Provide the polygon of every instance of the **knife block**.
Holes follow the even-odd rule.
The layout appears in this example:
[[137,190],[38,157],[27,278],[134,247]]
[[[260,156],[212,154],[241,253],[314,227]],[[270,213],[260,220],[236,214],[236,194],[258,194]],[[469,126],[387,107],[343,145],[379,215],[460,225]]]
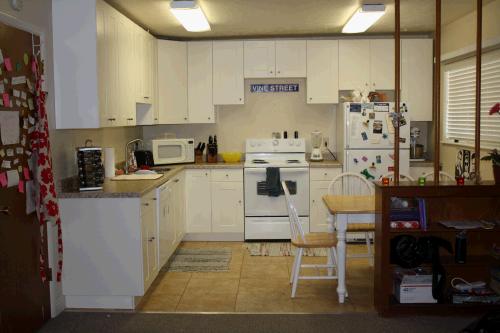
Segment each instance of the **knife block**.
[[200,151],[195,151],[195,163],[203,163],[203,153]]
[[216,163],[218,162],[217,155],[218,154],[214,153],[207,152],[207,163]]

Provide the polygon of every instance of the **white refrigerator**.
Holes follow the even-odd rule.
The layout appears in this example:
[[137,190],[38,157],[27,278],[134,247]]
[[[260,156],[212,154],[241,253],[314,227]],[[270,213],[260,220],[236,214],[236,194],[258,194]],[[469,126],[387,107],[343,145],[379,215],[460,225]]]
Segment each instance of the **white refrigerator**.
[[[376,102],[372,103],[342,103],[342,109],[337,111],[337,144],[338,158],[343,164],[343,172],[352,172],[361,174],[371,181],[379,180],[385,174],[394,170],[394,129],[391,114],[395,112],[395,103],[387,102]],[[400,173],[409,175],[410,128],[408,107],[406,103],[401,103],[401,110],[402,114],[400,130]],[[351,242],[365,242],[365,233],[349,233],[346,238]]]
[[[395,112],[395,103],[387,102],[375,102],[373,103],[344,103],[338,113],[342,119],[337,123],[344,128],[339,128],[339,140],[338,144],[339,158],[343,160],[344,172],[360,173],[371,181],[378,180],[385,174],[394,170],[394,129],[391,114]],[[410,135],[409,112],[405,102],[400,104],[402,113],[400,131],[400,173],[409,175]]]

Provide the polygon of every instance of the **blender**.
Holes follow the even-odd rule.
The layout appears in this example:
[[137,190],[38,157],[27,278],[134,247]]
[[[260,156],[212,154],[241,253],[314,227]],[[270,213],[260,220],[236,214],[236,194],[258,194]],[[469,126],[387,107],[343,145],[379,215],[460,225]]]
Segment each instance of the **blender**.
[[321,151],[323,140],[322,133],[319,131],[313,131],[311,134],[311,144],[312,148],[311,155],[310,159],[313,161],[321,161],[323,160],[323,156]]

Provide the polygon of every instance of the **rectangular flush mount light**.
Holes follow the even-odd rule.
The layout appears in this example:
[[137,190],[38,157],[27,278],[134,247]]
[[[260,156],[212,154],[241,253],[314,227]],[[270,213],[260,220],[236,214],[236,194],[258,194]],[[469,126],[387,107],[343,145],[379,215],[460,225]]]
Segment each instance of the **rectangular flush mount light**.
[[199,6],[196,0],[172,0],[170,4],[170,9],[172,13],[176,18],[183,26],[187,31],[194,32],[198,32],[207,31],[211,30],[210,26],[202,10]]
[[381,17],[385,14],[385,5],[381,4],[365,4],[355,12],[344,26],[341,33],[360,33],[365,31],[377,21]]

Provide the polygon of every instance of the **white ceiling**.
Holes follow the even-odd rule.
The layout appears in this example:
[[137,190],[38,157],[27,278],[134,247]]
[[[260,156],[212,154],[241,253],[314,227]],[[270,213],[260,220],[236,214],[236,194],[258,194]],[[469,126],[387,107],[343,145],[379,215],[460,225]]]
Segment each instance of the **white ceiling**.
[[[111,4],[136,22],[156,35],[174,38],[217,38],[240,37],[331,35],[340,34],[342,27],[355,10],[363,3],[370,3],[366,1],[348,0],[199,0],[200,5],[204,11],[211,25],[212,30],[208,32],[196,33],[187,32],[175,19],[169,11],[169,0],[105,0]],[[435,0],[401,0],[401,31],[413,33],[428,33],[434,30],[435,14]],[[442,0],[442,23],[447,24],[471,12],[475,7],[476,0]],[[384,0],[375,0],[371,3],[386,3],[386,14],[373,26],[366,32],[370,34],[385,34],[394,32],[394,1]],[[492,0],[482,1],[486,3]]]

